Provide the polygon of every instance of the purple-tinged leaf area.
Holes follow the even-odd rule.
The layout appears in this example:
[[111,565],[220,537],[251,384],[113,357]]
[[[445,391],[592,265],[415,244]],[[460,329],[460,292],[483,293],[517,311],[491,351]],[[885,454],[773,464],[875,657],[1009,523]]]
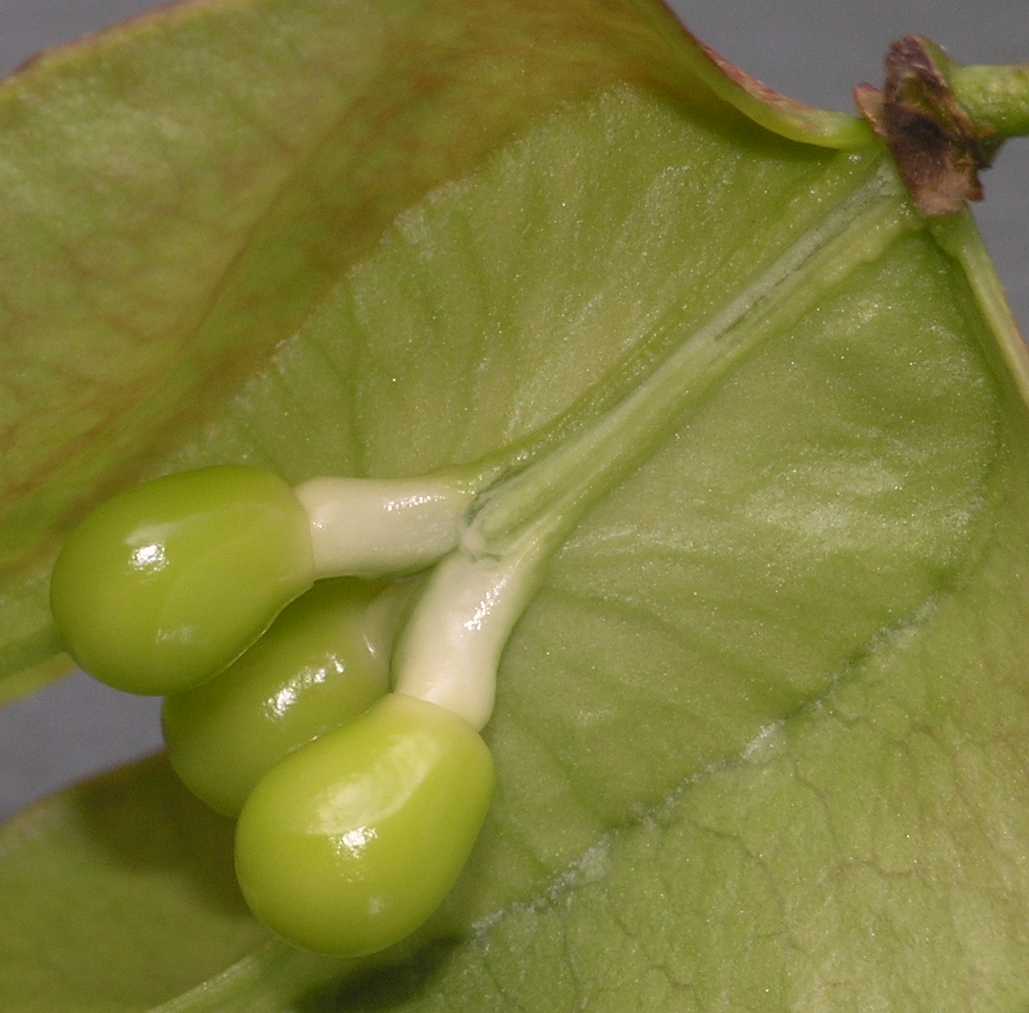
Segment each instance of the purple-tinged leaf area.
[[[260,2],[184,4],[44,57],[0,88],[1,176],[5,191],[0,259],[3,265],[0,436],[5,448],[0,479],[2,601],[13,618],[4,628],[0,667],[12,673],[46,661],[58,648],[47,617],[46,578],[62,532],[100,498],[143,474],[160,471],[170,449],[204,422],[242,381],[266,370],[270,353],[303,324],[337,275],[363,254],[397,213],[432,187],[466,172],[490,151],[549,109],[618,81],[661,83],[687,101],[710,102],[670,56],[659,31],[635,17],[634,4],[422,3],[392,5]],[[208,460],[225,457],[213,446]]]
[[763,126],[787,138],[830,148],[843,149],[866,147],[869,142],[867,130],[863,124],[850,115],[827,111],[796,100],[779,92],[731,62],[715,50],[684,31],[689,44],[695,51],[691,59],[705,83],[720,97]]

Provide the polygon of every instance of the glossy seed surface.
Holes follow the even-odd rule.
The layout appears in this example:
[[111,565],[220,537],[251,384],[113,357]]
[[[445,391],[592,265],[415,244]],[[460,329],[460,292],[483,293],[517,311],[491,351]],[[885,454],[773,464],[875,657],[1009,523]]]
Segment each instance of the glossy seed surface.
[[214,467],[164,477],[129,490],[100,505],[68,538],[55,566],[51,586],[51,608],[68,651],[87,672],[115,688],[139,694],[165,694],[193,687],[223,669],[262,633],[282,607],[312,584],[312,562],[306,515],[287,483],[269,472],[246,467]]
[[324,953],[353,957],[383,949],[410,935],[435,911],[456,881],[469,856],[489,806],[494,780],[492,758],[484,742],[463,720],[433,704],[391,693],[354,722],[291,754],[259,783],[244,807],[237,827],[236,870],[243,893],[257,917],[293,943]]
[[171,763],[187,787],[212,807],[227,815],[237,815],[259,777],[296,748],[357,716],[388,691],[390,647],[396,617],[405,600],[381,584],[346,578],[321,582],[284,610],[265,635],[221,674],[193,690],[167,698],[163,712],[164,735]]

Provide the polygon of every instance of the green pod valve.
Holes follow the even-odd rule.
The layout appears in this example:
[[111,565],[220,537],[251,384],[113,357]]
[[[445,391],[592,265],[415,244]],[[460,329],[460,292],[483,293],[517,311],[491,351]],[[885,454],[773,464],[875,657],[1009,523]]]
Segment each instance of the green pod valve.
[[323,581],[288,606],[278,617],[264,636],[215,678],[194,689],[168,698],[163,709],[164,736],[172,766],[189,789],[214,809],[235,817],[258,780],[294,749],[358,716],[388,691],[392,638],[408,597],[408,584],[385,586],[352,578]]
[[429,918],[452,888],[468,858],[488,809],[495,781],[491,754],[482,739],[462,718],[429,702],[390,693],[354,722],[328,734],[286,758],[262,779],[246,802],[236,828],[236,871],[246,900],[257,917],[289,941],[317,952],[348,957],[377,952],[409,936]]
[[313,581],[313,562],[307,515],[288,484],[268,471],[245,467],[215,467],[168,476],[137,486],[100,505],[68,538],[58,558],[51,582],[51,609],[67,648],[80,666],[100,681],[127,692],[152,695],[180,692],[202,682],[224,668],[254,641],[288,602],[307,589]]

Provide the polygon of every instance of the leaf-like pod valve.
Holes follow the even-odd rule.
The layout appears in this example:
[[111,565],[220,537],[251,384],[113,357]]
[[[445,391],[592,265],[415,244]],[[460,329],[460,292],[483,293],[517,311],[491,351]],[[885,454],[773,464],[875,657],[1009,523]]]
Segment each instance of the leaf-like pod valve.
[[246,900],[258,918],[289,941],[317,952],[352,957],[379,951],[409,936],[431,916],[452,888],[468,858],[488,810],[495,778],[490,752],[481,738],[462,718],[431,703],[394,693],[386,696],[355,721],[292,753],[259,782],[244,806],[236,831],[236,872]]
[[163,477],[131,489],[100,505],[68,538],[55,565],[51,586],[51,608],[67,649],[86,672],[115,688],[139,694],[168,694],[194,687],[227,666],[259,636],[287,603],[310,587],[314,576],[308,516],[290,486],[270,472],[246,467],[215,467]]

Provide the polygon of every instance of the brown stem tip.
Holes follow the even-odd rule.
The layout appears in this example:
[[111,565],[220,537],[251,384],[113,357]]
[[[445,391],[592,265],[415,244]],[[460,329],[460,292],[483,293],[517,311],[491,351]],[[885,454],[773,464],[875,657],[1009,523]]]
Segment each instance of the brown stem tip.
[[989,167],[999,142],[990,131],[977,127],[954,94],[946,74],[949,61],[941,49],[925,37],[908,36],[892,44],[885,59],[886,77],[883,91],[866,84],[856,87],[854,95],[859,109],[891,151],[900,174],[917,207],[926,215],[939,216],[962,210],[966,200],[979,201],[984,197],[978,171]]

